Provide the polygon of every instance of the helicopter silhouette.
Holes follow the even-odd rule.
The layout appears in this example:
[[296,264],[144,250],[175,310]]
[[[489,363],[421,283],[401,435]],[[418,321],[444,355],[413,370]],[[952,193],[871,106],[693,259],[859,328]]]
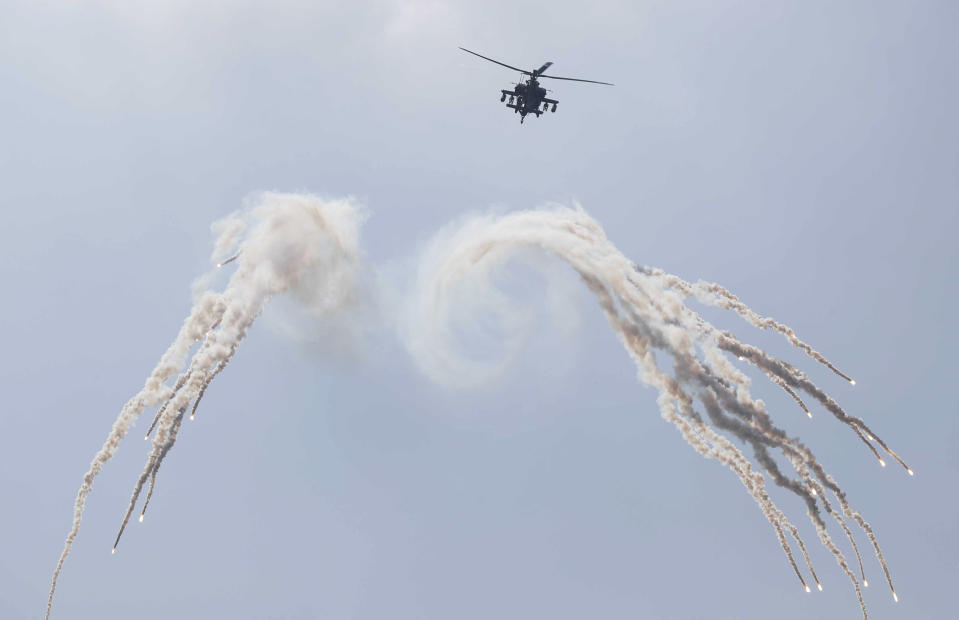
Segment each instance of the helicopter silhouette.
[[534,114],[538,117],[549,109],[555,114],[558,101],[547,97],[548,90],[540,86],[538,78],[545,78],[608,85],[613,86],[614,84],[599,81],[547,75],[543,74],[553,63],[547,62],[537,69],[530,71],[517,68],[479,54],[465,48],[459,47],[461,50],[502,66],[518,71],[529,78],[516,83],[512,90],[501,90],[501,103],[510,98],[506,106],[520,114],[520,123],[522,124],[528,114]]

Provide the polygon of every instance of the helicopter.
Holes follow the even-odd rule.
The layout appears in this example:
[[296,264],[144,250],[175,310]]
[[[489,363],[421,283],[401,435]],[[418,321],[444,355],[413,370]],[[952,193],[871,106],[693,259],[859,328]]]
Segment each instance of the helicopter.
[[547,62],[537,69],[530,71],[517,68],[487,57],[462,47],[458,47],[463,51],[529,76],[525,81],[520,81],[510,90],[501,90],[500,102],[504,102],[508,99],[507,107],[520,114],[520,123],[522,124],[528,114],[534,114],[537,118],[549,109],[552,113],[556,112],[558,101],[547,97],[548,90],[539,85],[539,78],[544,78],[600,84],[613,86],[613,84],[605,82],[548,75],[543,74],[553,63]]

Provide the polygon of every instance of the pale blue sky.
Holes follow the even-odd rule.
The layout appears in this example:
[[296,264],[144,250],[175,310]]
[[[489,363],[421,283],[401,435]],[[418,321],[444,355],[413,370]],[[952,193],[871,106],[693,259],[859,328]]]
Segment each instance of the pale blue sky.
[[[870,618],[942,618],[954,613],[959,525],[955,348],[959,140],[955,3],[830,2],[344,2],[310,3],[173,2],[147,9],[124,2],[63,2],[51,7],[13,0],[0,7],[0,243],[4,249],[0,382],[5,397],[0,438],[0,618],[39,617],[71,514],[76,488],[123,402],[138,389],[189,309],[189,282],[205,268],[211,221],[237,208],[252,192],[269,189],[358,196],[372,214],[362,234],[371,264],[395,274],[435,230],[464,213],[578,199],[634,261],[725,284],[756,309],[788,323],[859,382],[855,389],[791,351],[783,341],[721,312],[704,312],[715,323],[802,366],[907,457],[917,476],[879,466],[852,433],[820,411],[810,423],[783,394],[757,388],[787,431],[801,434],[877,530],[902,600],[894,606],[870,555]],[[116,557],[108,552],[146,448],[134,432],[98,480],[55,599],[54,618],[764,618],[859,618],[853,590],[815,537],[798,500],[773,495],[806,535],[826,591],[804,595],[760,511],[728,469],[698,457],[658,414],[654,391],[635,382],[635,370],[585,291],[575,298],[581,325],[572,335],[545,320],[506,378],[479,391],[451,391],[428,383],[388,329],[375,330],[363,351],[326,355],[280,337],[266,324],[256,326],[167,460],[146,523],[130,528]],[[520,67],[553,61],[555,74],[616,82],[615,88],[554,82],[558,112],[522,125],[497,100],[515,74],[458,51],[460,45]]]

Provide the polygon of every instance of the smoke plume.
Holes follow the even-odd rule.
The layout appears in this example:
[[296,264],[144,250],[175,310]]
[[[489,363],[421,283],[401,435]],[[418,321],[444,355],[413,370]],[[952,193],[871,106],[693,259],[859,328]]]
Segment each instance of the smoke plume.
[[[689,297],[735,311],[756,327],[778,331],[794,346],[854,385],[852,380],[780,322],[756,314],[727,290],[715,284],[692,284],[658,269],[636,266],[613,246],[597,223],[581,209],[561,207],[474,218],[440,232],[426,248],[405,313],[403,336],[411,354],[427,376],[446,383],[452,369],[469,371],[470,361],[459,359],[449,310],[453,298],[462,288],[492,292],[487,300],[499,295],[489,277],[533,248],[561,258],[573,269],[596,298],[609,323],[637,367],[639,380],[658,389],[661,413],[699,454],[723,463],[736,474],[769,521],[787,559],[806,591],[811,591],[795,559],[789,539],[793,540],[816,586],[822,589],[798,530],[767,495],[766,479],[801,498],[818,536],[851,581],[865,618],[867,614],[860,586],[866,584],[860,553],[845,518],[860,526],[873,547],[894,598],[898,600],[878,542],[869,524],[851,507],[844,492],[805,445],[776,426],[763,403],[750,395],[749,381],[732,359],[757,366],[809,413],[798,392],[805,392],[852,429],[884,465],[874,443],[911,471],[861,419],[848,415],[835,401],[796,368],[713,327],[684,302]],[[836,520],[856,555],[859,576],[828,533],[822,512]],[[772,452],[779,452],[795,471],[791,478],[778,467]],[[753,449],[757,468],[729,438],[736,438]],[[841,511],[835,511],[826,494],[832,494]],[[668,359],[672,369],[661,368],[659,359]]]
[[[149,496],[162,461],[174,445],[184,414],[191,404],[197,402],[216,375],[226,367],[270,297],[290,292],[317,318],[334,315],[356,305],[357,278],[362,267],[358,233],[363,217],[355,204],[348,200],[323,200],[307,195],[265,193],[259,197],[251,206],[214,224],[217,235],[212,260],[219,268],[235,261],[235,270],[222,292],[210,291],[211,273],[198,279],[193,290],[197,301],[170,346],[148,377],[142,389],[123,406],[103,446],[99,449],[82,481],[75,501],[73,521],[53,576],[45,615],[49,617],[58,578],[79,530],[85,504],[97,475],[118,449],[120,443],[146,407],[161,405],[147,436],[156,429],[145,467],[136,483],[114,547],[114,552],[146,481],[150,481]],[[180,372],[172,388],[166,383]]]
[[[659,412],[699,454],[722,463],[737,476],[770,524],[788,562],[805,590],[810,591],[802,566],[818,589],[823,589],[799,531],[768,495],[767,480],[802,500],[820,542],[831,553],[857,594],[863,616],[867,616],[861,588],[867,585],[863,563],[851,524],[864,532],[895,599],[899,600],[873,529],[849,503],[846,493],[803,443],[776,426],[764,403],[750,395],[750,381],[736,363],[753,365],[790,396],[807,415],[811,415],[801,393],[813,399],[854,432],[884,466],[880,450],[899,462],[911,476],[912,470],[859,418],[851,415],[799,369],[712,326],[685,303],[689,297],[736,312],[756,328],[777,330],[794,346],[853,385],[854,381],[782,323],[756,313],[720,285],[688,282],[658,269],[636,266],[616,249],[597,222],[579,208],[559,207],[468,219],[440,231],[426,247],[415,271],[411,292],[396,298],[401,338],[423,372],[435,381],[454,386],[468,385],[496,373],[494,367],[457,354],[457,302],[467,297],[470,310],[497,317],[508,337],[507,356],[521,347],[529,314],[494,283],[493,274],[541,252],[559,259],[572,268],[597,301],[608,322],[636,366],[639,380],[657,389]],[[198,279],[194,285],[195,305],[140,391],[126,403],[81,483],[74,507],[73,522],[54,573],[47,606],[48,618],[57,581],[79,529],[85,504],[96,477],[145,408],[159,406],[145,437],[153,441],[143,470],[136,481],[115,542],[114,552],[146,486],[141,521],[152,496],[160,467],[177,440],[185,415],[192,419],[203,396],[218,374],[224,371],[270,298],[287,293],[316,320],[356,315],[363,295],[360,275],[364,266],[357,233],[363,216],[350,200],[323,200],[305,195],[265,194],[250,207],[215,224],[216,240],[212,260],[218,267],[234,270],[223,291],[212,290],[216,270]],[[853,566],[831,537],[824,514],[837,523],[857,559]],[[752,449],[751,461],[732,440]],[[778,454],[793,471],[783,471],[774,456]]]

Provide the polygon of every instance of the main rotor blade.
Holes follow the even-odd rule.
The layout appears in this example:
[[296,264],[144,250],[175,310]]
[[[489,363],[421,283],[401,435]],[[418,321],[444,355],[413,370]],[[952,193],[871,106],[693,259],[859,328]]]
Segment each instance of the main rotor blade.
[[536,75],[540,75],[546,70],[554,63],[550,62],[546,62],[538,69],[533,73]]
[[532,75],[532,73],[526,70],[520,69],[506,64],[487,57],[472,51],[465,48],[459,47],[459,49],[487,60],[494,63],[520,72],[527,75]]
[[615,84],[600,81],[572,78],[541,74],[537,76],[541,78],[557,79],[562,80],[584,82],[597,84],[608,85],[613,85]]

